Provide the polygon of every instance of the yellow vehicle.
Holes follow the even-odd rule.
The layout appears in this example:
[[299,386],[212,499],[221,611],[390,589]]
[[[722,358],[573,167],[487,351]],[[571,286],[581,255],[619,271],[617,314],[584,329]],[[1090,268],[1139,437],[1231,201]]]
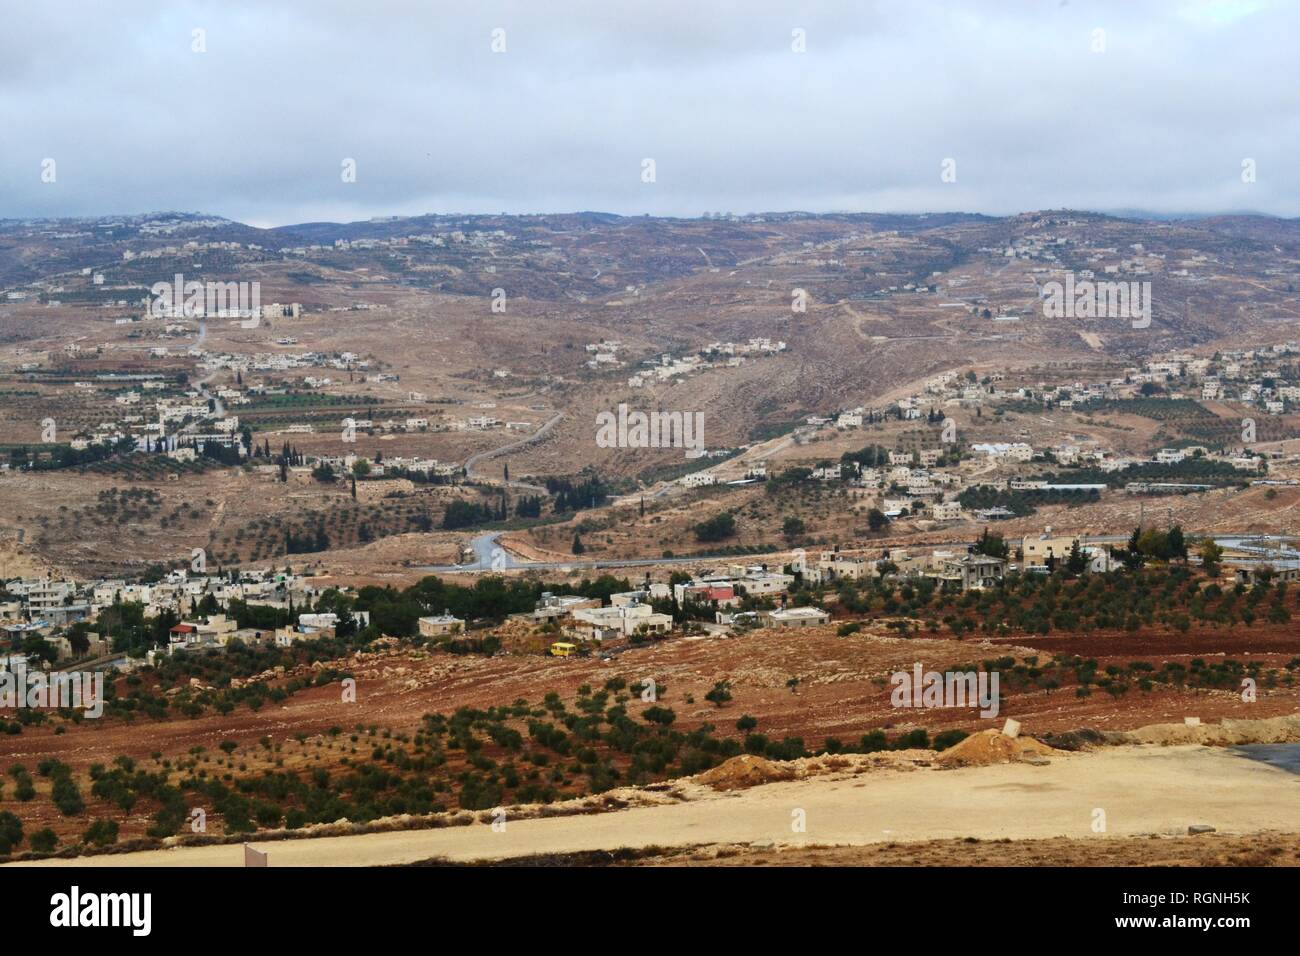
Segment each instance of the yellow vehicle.
[[557,657],[566,657],[571,656],[576,653],[577,649],[574,644],[566,642],[556,642],[551,645],[550,650],[551,655]]

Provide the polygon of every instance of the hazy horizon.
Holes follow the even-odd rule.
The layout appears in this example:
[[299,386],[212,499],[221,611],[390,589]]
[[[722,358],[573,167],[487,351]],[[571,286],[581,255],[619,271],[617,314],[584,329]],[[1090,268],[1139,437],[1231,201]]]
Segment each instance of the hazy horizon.
[[[634,219],[646,218],[684,220],[704,219],[703,215],[666,215],[646,213],[618,213],[596,209],[551,210],[538,212],[474,212],[459,210],[440,212],[416,212],[393,215],[380,215],[348,220],[307,220],[270,225],[259,225],[204,210],[159,209],[142,211],[118,211],[59,217],[18,216],[0,217],[0,222],[47,221],[51,222],[159,216],[192,216],[218,218],[246,227],[265,230],[290,229],[301,226],[322,225],[348,226],[371,222],[420,218],[434,216],[447,218],[470,217],[541,217],[590,215]],[[1056,208],[1028,209],[999,214],[976,211],[941,210],[842,210],[766,209],[731,213],[738,218],[772,216],[891,216],[934,217],[963,215],[999,219],[1028,215],[1054,213],[1093,215],[1120,219],[1154,221],[1190,221],[1221,217],[1254,217],[1294,222],[1299,216],[1286,217],[1252,210],[1228,210],[1187,213],[1158,213],[1142,210],[1104,210],[1060,207]]]

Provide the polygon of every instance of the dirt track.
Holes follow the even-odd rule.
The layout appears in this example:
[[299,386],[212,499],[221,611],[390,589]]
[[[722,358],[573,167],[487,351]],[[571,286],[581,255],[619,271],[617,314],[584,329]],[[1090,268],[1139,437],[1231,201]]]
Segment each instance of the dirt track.
[[[502,833],[482,824],[446,829],[391,832],[253,844],[269,852],[271,866],[396,865],[430,860],[469,861],[647,846],[690,846],[702,844],[861,845],[962,838],[1027,840],[1066,837],[1100,840],[1186,833],[1190,825],[1207,824],[1226,834],[1300,832],[1300,777],[1212,748],[1143,746],[1055,756],[1047,766],[1014,764],[946,771],[930,769],[817,778],[720,794],[697,792],[686,802],[591,815],[508,821]],[[74,866],[91,862],[117,866],[242,866],[242,849],[236,844],[140,852],[70,861],[51,860],[32,865]],[[1106,834],[1092,832],[1097,808],[1106,812]],[[795,812],[805,813],[806,832],[791,832]]]

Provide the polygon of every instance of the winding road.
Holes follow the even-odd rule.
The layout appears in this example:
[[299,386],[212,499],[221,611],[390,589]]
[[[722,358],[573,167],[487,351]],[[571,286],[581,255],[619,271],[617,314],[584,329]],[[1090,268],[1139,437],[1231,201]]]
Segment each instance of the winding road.
[[495,449],[477,453],[469,457],[465,463],[466,476],[474,480],[503,484],[509,488],[537,493],[545,493],[546,489],[536,485],[511,480],[507,482],[474,474],[474,468],[481,462],[486,461],[515,450],[523,448],[545,439],[554,426],[566,416],[561,412],[556,414],[531,435]]
[[668,558],[583,560],[543,562],[523,560],[516,557],[498,543],[503,532],[497,531],[481,534],[472,539],[470,545],[475,555],[475,562],[459,565],[420,566],[417,570],[428,573],[477,573],[487,571],[500,572],[506,570],[557,570],[625,568],[672,564],[703,564],[720,561],[735,560],[734,557],[719,556],[715,557],[695,556]]

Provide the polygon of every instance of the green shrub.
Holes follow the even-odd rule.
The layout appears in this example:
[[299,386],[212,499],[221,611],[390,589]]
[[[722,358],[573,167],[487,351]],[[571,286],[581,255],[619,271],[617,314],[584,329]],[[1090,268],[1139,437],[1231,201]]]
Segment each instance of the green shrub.
[[30,834],[29,841],[32,850],[43,853],[53,852],[59,842],[57,836],[53,830],[47,827]]
[[82,838],[84,843],[100,846],[111,844],[117,841],[119,829],[118,822],[102,819],[94,821],[84,832]]

